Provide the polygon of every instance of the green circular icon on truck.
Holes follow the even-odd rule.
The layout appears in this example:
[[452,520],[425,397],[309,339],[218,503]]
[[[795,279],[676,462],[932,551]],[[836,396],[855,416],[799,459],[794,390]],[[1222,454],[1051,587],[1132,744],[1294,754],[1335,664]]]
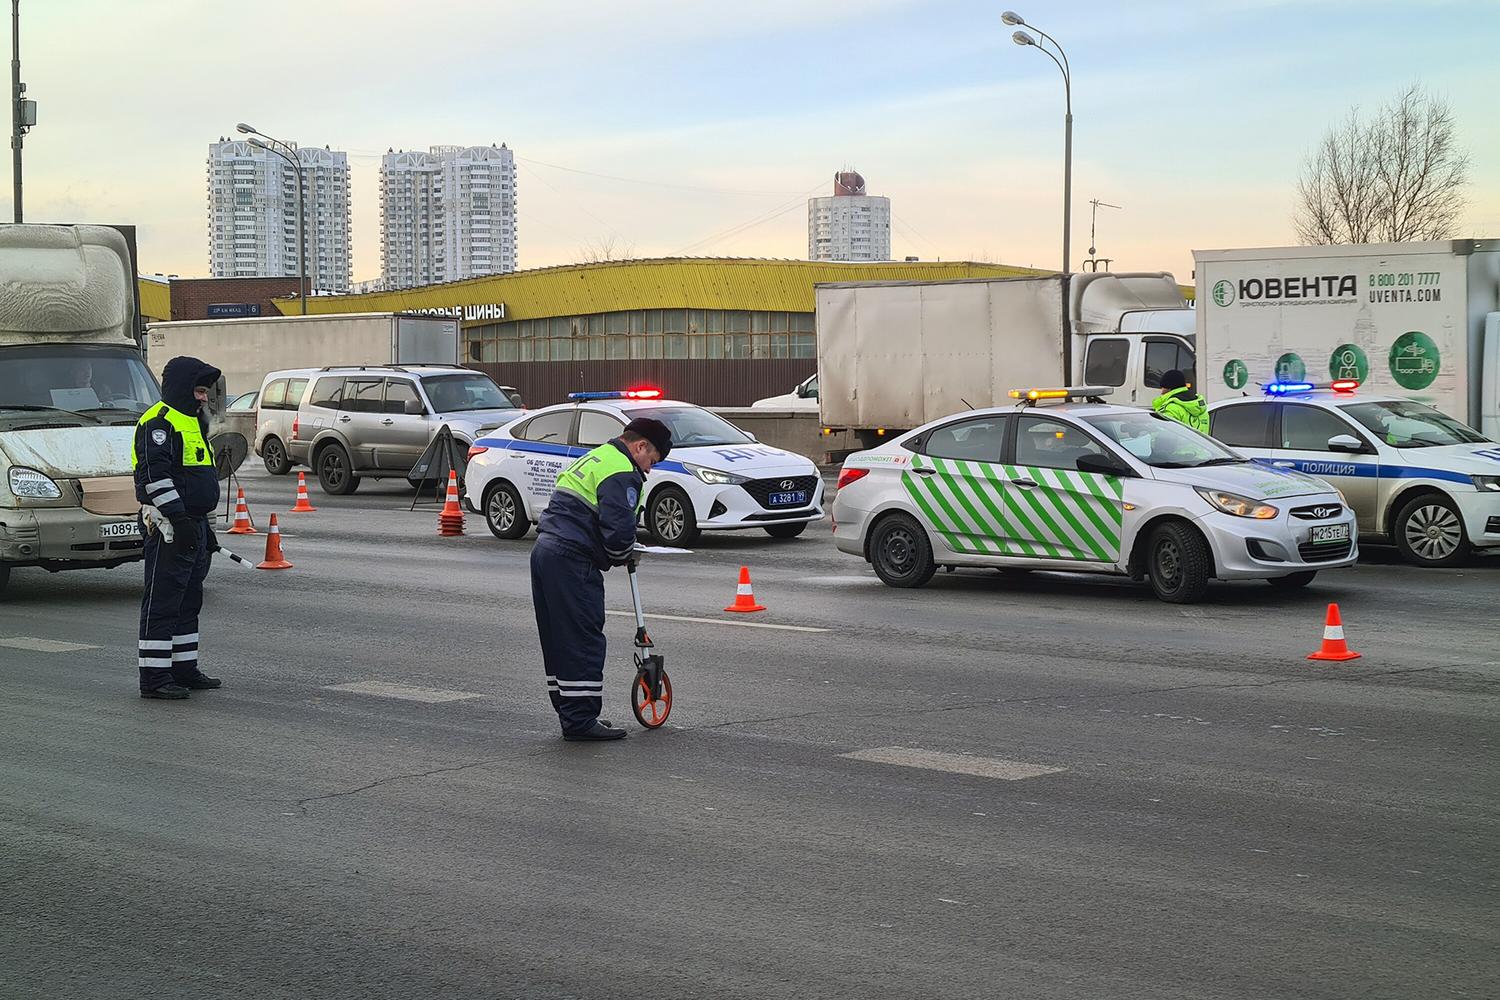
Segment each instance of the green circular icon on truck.
[[1229,306],[1235,301],[1235,291],[1233,283],[1228,280],[1221,280],[1213,286],[1212,295],[1214,302],[1220,306]]
[[1409,331],[1397,338],[1391,346],[1389,360],[1392,377],[1400,387],[1412,390],[1425,389],[1433,383],[1440,369],[1440,354],[1434,341],[1421,331]]
[[1275,376],[1278,381],[1290,381],[1295,382],[1306,381],[1306,366],[1302,358],[1297,354],[1288,352],[1280,356],[1275,363]]
[[1357,345],[1346,343],[1336,348],[1330,357],[1329,372],[1331,378],[1337,380],[1352,379],[1358,381],[1362,385],[1368,381],[1369,371],[1369,363],[1366,353]]
[[1239,359],[1233,359],[1224,365],[1223,374],[1224,383],[1230,388],[1237,390],[1244,388],[1249,382],[1249,370],[1245,363]]

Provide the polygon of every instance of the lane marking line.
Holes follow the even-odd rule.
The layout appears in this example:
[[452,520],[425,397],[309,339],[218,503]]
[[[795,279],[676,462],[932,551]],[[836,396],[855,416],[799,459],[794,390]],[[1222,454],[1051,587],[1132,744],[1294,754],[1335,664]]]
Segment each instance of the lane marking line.
[[359,681],[342,684],[323,686],[323,690],[338,691],[426,703],[440,703],[480,698],[485,695],[475,693],[437,689],[376,681]]
[[17,636],[0,638],[0,646],[33,652],[52,653],[63,653],[99,649],[103,647],[95,645],[82,644],[32,637]]
[[891,746],[873,748],[840,754],[842,758],[867,762],[933,770],[1008,781],[1022,780],[1066,771],[1067,768],[1000,759]]
[[[791,631],[809,633],[825,633],[832,630],[827,628],[709,618],[646,613],[643,617],[650,619],[742,627]],[[607,615],[634,618],[634,611],[606,610]]]

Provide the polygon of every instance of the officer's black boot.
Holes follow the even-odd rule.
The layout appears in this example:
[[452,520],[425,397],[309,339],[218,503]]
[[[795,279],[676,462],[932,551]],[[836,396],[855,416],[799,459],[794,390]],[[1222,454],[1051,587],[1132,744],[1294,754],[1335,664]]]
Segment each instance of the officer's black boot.
[[174,679],[169,671],[141,668],[140,672],[140,697],[148,699],[175,700],[187,699],[191,694],[188,688]]
[[563,738],[568,741],[608,741],[621,739],[627,737],[627,732],[622,729],[616,729],[606,721],[595,719],[589,728],[573,731],[564,731]]
[[222,679],[211,677],[199,671],[195,676],[176,680],[177,684],[190,690],[207,690],[216,689],[222,686]]

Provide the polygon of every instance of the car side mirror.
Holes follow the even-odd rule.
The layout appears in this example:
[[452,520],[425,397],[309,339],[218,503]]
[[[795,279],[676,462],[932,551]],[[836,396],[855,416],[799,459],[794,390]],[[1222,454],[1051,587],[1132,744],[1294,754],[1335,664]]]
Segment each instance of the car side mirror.
[[1363,443],[1353,435],[1345,434],[1340,434],[1329,438],[1327,443],[1329,451],[1356,454],[1364,453],[1366,449]]
[[423,415],[427,412],[424,404],[419,400],[413,400],[409,399],[404,402],[403,412],[407,415]]
[[751,432],[747,431],[743,433],[753,442],[758,442],[757,436]]
[[1079,457],[1076,461],[1076,467],[1078,471],[1109,476],[1124,477],[1134,477],[1136,473],[1122,461],[1112,455],[1087,454]]

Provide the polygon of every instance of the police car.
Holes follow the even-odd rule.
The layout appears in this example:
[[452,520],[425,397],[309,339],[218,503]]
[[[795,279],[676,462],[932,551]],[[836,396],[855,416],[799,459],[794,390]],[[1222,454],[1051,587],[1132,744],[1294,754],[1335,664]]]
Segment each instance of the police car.
[[1462,563],[1475,547],[1500,547],[1500,446],[1465,424],[1424,404],[1401,397],[1358,392],[1357,382],[1344,380],[1322,385],[1305,382],[1281,382],[1264,385],[1264,397],[1225,400],[1210,406],[1211,434],[1226,444],[1263,462],[1316,475],[1339,487],[1357,516],[1359,531],[1364,539],[1394,542],[1405,559],[1419,566],[1442,567]]
[[559,473],[577,457],[619,435],[631,419],[647,417],[659,420],[669,428],[674,443],[669,457],[649,473],[642,505],[647,533],[660,544],[689,545],[704,530],[762,529],[775,538],[793,538],[823,516],[823,482],[815,465],[808,458],[767,446],[710,411],[691,404],[661,399],[660,389],[570,393],[571,402],[543,408],[480,437],[469,450],[464,494],[470,509],[482,512],[492,533],[506,540],[523,537],[546,507]]
[[1282,589],[1306,586],[1320,570],[1350,566],[1358,557],[1353,515],[1333,487],[1308,475],[1254,463],[1201,434],[1148,410],[1103,403],[1108,387],[1014,390],[1018,407],[981,409],[942,418],[845,461],[833,507],[835,543],[841,551],[866,558],[882,581],[893,587],[921,587],[939,566],[1100,572],[1148,579],[1160,600],[1190,604],[1203,598],[1210,580],[1262,579]]

